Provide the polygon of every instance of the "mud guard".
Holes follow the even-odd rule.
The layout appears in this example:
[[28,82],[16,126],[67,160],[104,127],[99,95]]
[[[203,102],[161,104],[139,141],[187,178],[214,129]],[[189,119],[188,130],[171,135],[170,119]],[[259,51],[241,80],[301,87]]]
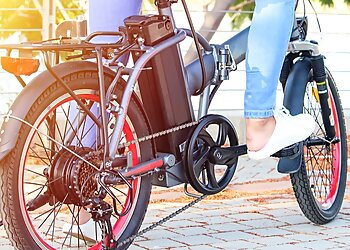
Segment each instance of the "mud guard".
[[[284,92],[284,96],[283,105],[289,110],[291,115],[296,115],[302,113],[303,111],[304,93],[305,95],[306,86],[309,80],[309,76],[311,68],[311,63],[310,59],[306,58],[301,58],[294,64],[291,70],[287,80]],[[301,153],[296,156],[292,158],[281,158],[278,163],[277,168],[279,173],[290,173],[297,172],[302,162],[302,155]],[[299,166],[296,171],[296,165]]]
[[[10,109],[8,113],[13,116],[17,117],[21,119],[25,119],[25,117],[31,107],[37,99],[48,86],[57,81],[48,71],[44,71],[33,79],[21,92],[15,100]],[[14,136],[18,134],[22,124],[21,122],[14,119],[6,119],[6,115],[0,132],[0,162],[14,147],[18,137]],[[75,61],[61,64],[54,66],[53,69],[59,77],[63,78],[63,77],[72,73],[87,70],[97,70],[97,66],[96,63],[85,61]],[[114,75],[116,74],[110,69],[105,67],[103,71],[109,74]]]

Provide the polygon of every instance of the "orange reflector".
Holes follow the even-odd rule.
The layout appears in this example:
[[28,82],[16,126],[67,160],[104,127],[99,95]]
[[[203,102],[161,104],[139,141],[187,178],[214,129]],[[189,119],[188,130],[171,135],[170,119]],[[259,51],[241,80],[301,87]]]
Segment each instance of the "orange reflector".
[[5,57],[1,57],[1,62],[2,68],[8,72],[18,76],[21,75],[30,75],[38,70],[40,63],[38,59],[26,58],[17,58]]

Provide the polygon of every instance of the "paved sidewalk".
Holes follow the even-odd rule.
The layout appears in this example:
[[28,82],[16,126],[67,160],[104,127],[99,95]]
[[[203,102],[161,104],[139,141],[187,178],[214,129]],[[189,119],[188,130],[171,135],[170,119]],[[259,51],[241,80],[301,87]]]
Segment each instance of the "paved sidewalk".
[[[252,161],[242,157],[234,179],[228,188],[214,197],[209,197],[159,227],[138,238],[130,248],[131,250],[152,249],[174,249],[178,250],[191,249],[205,250],[216,249],[330,249],[350,249],[350,184],[347,185],[346,197],[339,215],[333,222],[322,226],[315,225],[308,221],[299,208],[293,193],[288,176],[276,173],[275,168],[276,161],[272,159],[261,162]],[[180,188],[166,189],[156,187],[142,228],[146,227],[187,204],[190,200],[183,195]],[[0,233],[0,249],[11,249],[9,242],[6,238],[5,232],[1,228]]]

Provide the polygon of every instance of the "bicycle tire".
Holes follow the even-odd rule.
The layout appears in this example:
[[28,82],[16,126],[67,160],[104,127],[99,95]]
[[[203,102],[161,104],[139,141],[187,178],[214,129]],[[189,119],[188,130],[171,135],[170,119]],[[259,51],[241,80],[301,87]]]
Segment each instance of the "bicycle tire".
[[[9,238],[16,249],[47,249],[64,248],[68,246],[62,245],[51,242],[45,237],[41,231],[41,227],[36,227],[37,223],[35,214],[27,210],[26,196],[29,191],[23,189],[28,184],[24,172],[30,169],[27,159],[31,158],[29,151],[32,152],[31,146],[38,138],[34,137],[38,133],[27,125],[22,124],[15,147],[4,160],[0,163],[1,185],[1,211],[4,224],[6,230]],[[130,183],[136,189],[126,192],[125,199],[121,202],[125,207],[130,200],[130,192],[132,192],[134,199],[131,205],[131,210],[124,216],[114,219],[113,235],[117,235],[115,241],[121,241],[136,233],[140,227],[145,215],[149,201],[152,186],[151,181],[151,175],[141,177],[137,178]],[[68,103],[69,107],[72,100],[67,94],[62,86],[54,80],[41,94],[39,98],[35,101],[26,116],[25,120],[41,129],[39,118],[43,121],[52,114],[52,107],[58,106],[53,110],[58,110],[61,104],[57,104],[63,100],[62,107]],[[77,68],[77,72],[71,73],[62,78],[82,99],[92,102],[98,102],[98,76],[97,71],[88,70],[80,71]],[[123,131],[127,141],[150,134],[150,129],[145,114],[142,109],[141,103],[134,94],[131,99],[127,115],[128,119]],[[138,160],[145,161],[153,158],[153,148],[151,142],[148,141],[133,145],[127,150],[138,153],[133,156],[133,166]],[[73,249],[78,248],[102,249],[102,245],[101,241],[90,244],[80,238],[77,247],[69,246]],[[116,96],[116,101],[120,103],[125,82],[121,80],[117,83]],[[114,76],[105,72],[105,81],[107,85],[111,83]],[[57,234],[63,230],[57,225]],[[64,215],[63,209],[57,212]],[[123,249],[128,247],[130,243],[122,247]],[[54,126],[61,126],[58,122]],[[65,207],[64,201],[60,203]],[[20,176],[25,176],[21,180]],[[66,204],[66,209],[70,210]]]
[[[334,80],[328,69],[326,69],[330,104],[335,124],[336,136],[340,142],[328,145],[304,147],[302,160],[302,164],[299,171],[290,175],[294,193],[300,208],[305,216],[312,222],[316,224],[325,224],[331,221],[337,216],[342,204],[346,186],[347,170],[347,147],[344,115],[338,91]],[[316,97],[314,82],[309,82],[305,91],[303,112],[313,115],[317,123],[317,128],[310,138],[325,138],[325,134],[322,121],[320,107]]]

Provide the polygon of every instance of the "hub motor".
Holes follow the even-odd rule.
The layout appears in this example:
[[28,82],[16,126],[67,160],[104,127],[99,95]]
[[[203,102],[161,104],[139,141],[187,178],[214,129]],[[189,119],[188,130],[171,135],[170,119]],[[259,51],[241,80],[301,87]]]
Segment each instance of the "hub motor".
[[[52,165],[49,171],[49,187],[52,194],[54,195],[56,199],[65,204],[73,204],[81,206],[84,205],[84,201],[88,198],[92,197],[97,189],[97,182],[95,178],[96,169],[86,163],[70,152],[64,149],[62,149],[55,157]],[[93,165],[98,166],[101,161],[99,156],[89,148],[84,147],[80,148],[70,147],[74,152],[93,164]]]

